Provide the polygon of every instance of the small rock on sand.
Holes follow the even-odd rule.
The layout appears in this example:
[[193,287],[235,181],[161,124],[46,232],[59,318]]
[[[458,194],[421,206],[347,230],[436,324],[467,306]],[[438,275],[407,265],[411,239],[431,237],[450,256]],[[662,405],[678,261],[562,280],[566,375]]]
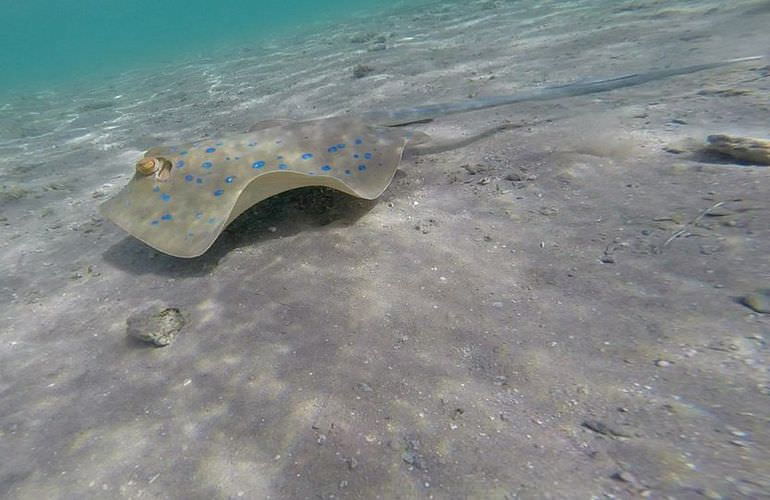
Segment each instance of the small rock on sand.
[[770,313],[770,288],[768,289],[761,289],[756,291],[741,298],[740,302],[744,305],[757,312],[762,313]]
[[127,334],[131,337],[141,341],[150,343],[156,346],[161,347],[169,345],[173,340],[177,333],[181,330],[185,323],[185,319],[178,308],[161,308],[154,306],[137,313],[131,316],[127,319]]
[[375,69],[370,66],[362,64],[358,64],[353,69],[353,76],[356,78],[362,78],[372,73]]

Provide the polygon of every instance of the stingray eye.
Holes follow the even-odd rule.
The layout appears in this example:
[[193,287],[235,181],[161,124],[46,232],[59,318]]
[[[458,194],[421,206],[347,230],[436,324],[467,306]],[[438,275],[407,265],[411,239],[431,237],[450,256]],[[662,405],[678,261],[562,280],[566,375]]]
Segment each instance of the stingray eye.
[[161,162],[157,158],[153,157],[147,157],[142,159],[136,163],[136,169],[137,173],[144,176],[148,176],[158,171],[160,167]]
[[137,162],[136,167],[137,174],[144,176],[155,174],[155,179],[162,182],[169,180],[171,173],[172,166],[171,161],[161,157],[146,157]]

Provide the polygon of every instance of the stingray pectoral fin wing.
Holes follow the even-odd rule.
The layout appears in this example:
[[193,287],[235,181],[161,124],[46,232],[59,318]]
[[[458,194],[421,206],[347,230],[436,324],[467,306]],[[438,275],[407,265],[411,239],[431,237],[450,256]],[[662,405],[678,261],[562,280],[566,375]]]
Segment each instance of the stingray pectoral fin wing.
[[153,188],[140,177],[136,178],[120,193],[100,206],[100,212],[130,234],[157,250],[176,257],[191,258],[199,256],[207,251],[227,226],[239,215],[253,206],[270,197],[292,189],[311,186],[326,186],[360,198],[366,198],[338,179],[331,177],[318,177],[294,172],[274,171],[255,178],[239,193],[232,192],[230,200],[222,199],[215,206],[197,199],[198,210],[190,217],[176,215],[171,211],[160,213],[151,208],[151,204],[143,204],[142,199],[155,198]]
[[[148,245],[162,252],[173,256],[186,258],[199,256],[208,249],[225,227],[227,211],[219,208],[219,204],[213,205],[201,197],[197,197],[192,193],[186,193],[169,182],[164,184],[155,182],[152,176],[145,177],[137,175],[115,196],[104,203],[99,207],[101,214],[130,234]],[[229,205],[225,200],[225,206],[235,204],[235,197]],[[169,201],[164,203],[163,199],[169,197]]]

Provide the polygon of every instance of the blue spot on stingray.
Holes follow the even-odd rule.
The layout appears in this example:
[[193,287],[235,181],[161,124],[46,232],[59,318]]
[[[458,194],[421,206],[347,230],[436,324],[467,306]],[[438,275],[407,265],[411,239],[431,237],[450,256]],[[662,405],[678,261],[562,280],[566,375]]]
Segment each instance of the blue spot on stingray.
[[213,192],[214,196],[218,197],[223,195],[224,194],[224,190],[222,189],[218,189]]
[[216,148],[212,147],[210,147],[205,150],[206,153],[214,153],[216,150]]
[[201,167],[205,169],[210,169],[213,167],[213,163],[209,161],[207,161],[202,163]]
[[155,219],[157,220],[152,220],[151,223],[153,225],[157,225],[159,224],[159,220]]
[[183,168],[185,164],[186,163],[182,160],[178,160],[176,163],[176,167],[179,168]]
[[155,186],[152,191],[155,192],[160,192],[160,188],[159,186]]
[[284,163],[280,163],[282,164],[279,164],[278,168],[284,170],[288,169],[288,165]]
[[340,149],[344,149],[346,146],[347,145],[341,143],[336,145],[336,148]]
[[357,154],[352,155],[354,156],[354,158],[358,159],[359,157],[359,155]]
[[229,176],[225,178],[225,182],[229,184],[233,183],[233,182],[235,178],[234,176]]
[[250,147],[254,147],[258,144],[255,142],[251,142],[247,145]]
[[184,179],[186,182],[192,182],[192,181],[194,178],[194,176],[188,174],[188,175],[185,176]]
[[285,159],[284,158],[284,157],[280,155],[276,157],[276,159],[281,160]]
[[351,175],[351,171],[348,169],[347,169],[344,171],[345,175]]
[[359,145],[363,143],[363,139],[361,137],[357,137],[355,140],[355,144]]
[[265,166],[265,162],[263,161],[257,161],[252,164],[252,168],[256,169],[260,169],[264,167]]
[[227,161],[229,161],[231,158],[229,156],[224,159]]
[[366,169],[366,165],[362,164],[358,165],[358,170],[361,171],[365,171]]
[[186,151],[183,151],[179,152],[179,155],[186,155],[189,153]]
[[201,184],[203,183],[203,179],[199,177],[195,179],[197,184]]
[[169,212],[165,213],[161,216],[161,220],[172,220],[173,218],[173,217]]
[[214,145],[218,146],[222,146],[223,144],[223,142],[219,142]]
[[171,199],[171,195],[167,193],[162,193],[161,196],[161,200],[165,202],[169,202]]
[[309,159],[313,158],[313,155],[310,153],[305,153],[302,155],[302,159],[306,160]]
[[325,171],[329,171],[333,168],[329,165],[325,165],[321,167],[321,170]]
[[214,224],[216,222],[216,218],[214,217],[210,217],[212,218],[209,218],[207,222],[210,224]]
[[368,152],[364,154],[364,158],[368,160],[371,159],[372,159],[373,156],[372,153]]
[[201,219],[203,215],[203,213],[199,212],[198,211],[195,215],[196,220],[197,219]]
[[280,140],[276,140],[275,143],[277,144],[281,144],[282,142],[282,140],[278,139]]
[[237,161],[238,160],[240,160],[240,157],[236,156],[234,159]]
[[338,150],[336,146],[332,146],[327,149],[328,152],[337,152]]

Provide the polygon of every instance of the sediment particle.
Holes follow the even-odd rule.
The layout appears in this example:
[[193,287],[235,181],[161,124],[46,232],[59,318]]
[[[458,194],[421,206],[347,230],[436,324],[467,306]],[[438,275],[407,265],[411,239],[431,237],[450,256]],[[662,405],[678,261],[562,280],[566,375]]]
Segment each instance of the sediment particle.
[[627,471],[620,471],[613,474],[612,478],[625,483],[633,484],[637,482],[635,477],[631,473]]

